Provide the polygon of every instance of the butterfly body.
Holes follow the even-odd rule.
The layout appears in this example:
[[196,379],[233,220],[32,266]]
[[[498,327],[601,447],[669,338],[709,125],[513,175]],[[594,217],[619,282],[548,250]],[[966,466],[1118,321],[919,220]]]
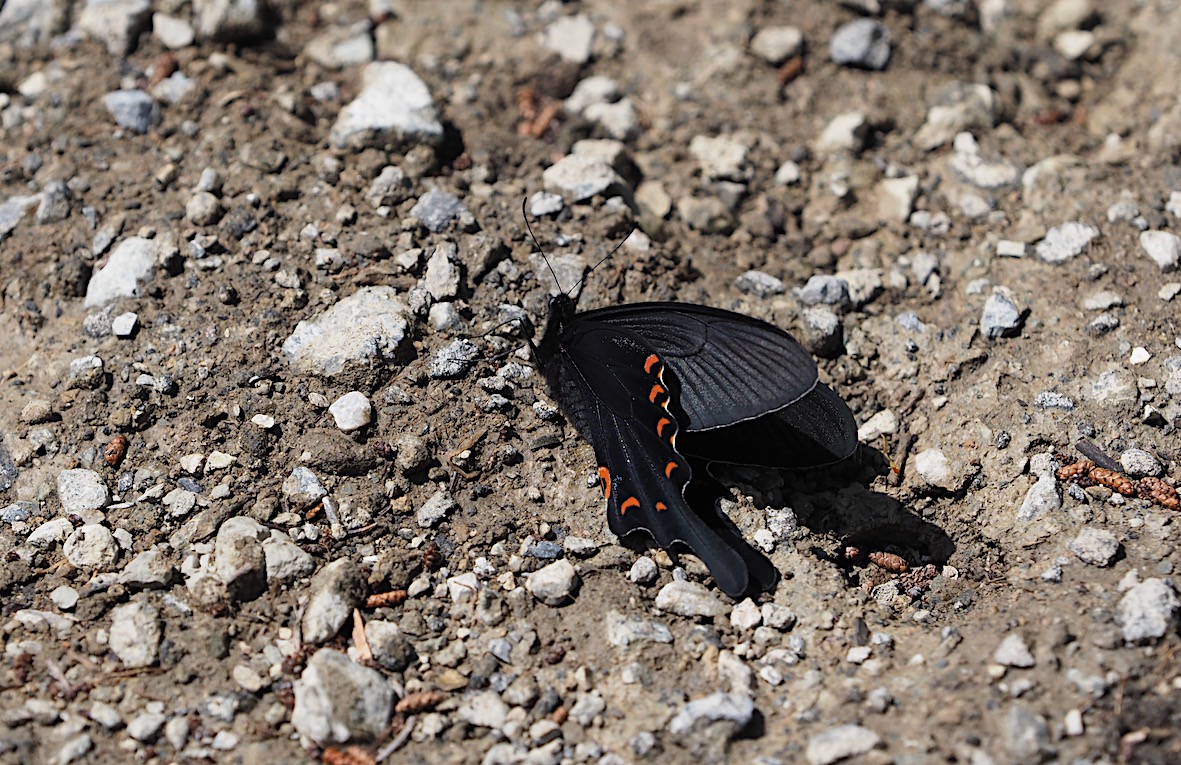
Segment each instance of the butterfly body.
[[818,370],[810,354],[784,330],[745,315],[699,305],[666,302],[638,303],[577,313],[572,297],[560,295],[551,298],[547,327],[535,352],[559,401],[595,449],[611,530],[619,537],[646,530],[662,548],[684,543],[705,562],[721,589],[733,597],[772,587],[778,575],[774,568],[701,493],[712,480],[702,468],[709,460],[787,468],[831,463],[847,457],[856,445],[856,427],[846,404],[818,380]]

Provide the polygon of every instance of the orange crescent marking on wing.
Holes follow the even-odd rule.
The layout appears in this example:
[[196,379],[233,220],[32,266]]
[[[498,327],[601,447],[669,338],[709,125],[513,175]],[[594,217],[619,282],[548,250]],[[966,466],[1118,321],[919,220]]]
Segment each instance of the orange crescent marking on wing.
[[658,512],[662,511],[667,510],[667,506],[662,502],[657,502],[655,507]]
[[663,386],[659,384],[655,384],[652,388],[649,395],[649,399],[650,403],[655,403],[658,396],[666,392],[666,390]]
[[661,418],[657,423],[656,427],[656,431],[659,437],[663,437],[663,429],[667,426],[671,424],[671,420],[667,418]]
[[677,469],[678,465],[675,461],[671,461],[667,463],[665,470],[666,478],[671,478],[673,471]]
[[601,482],[604,488],[604,496],[609,499],[611,494],[611,476],[609,471],[606,467],[600,466],[598,469],[598,474]]
[[651,368],[659,362],[659,357],[655,354],[651,354],[646,358],[644,365],[644,369],[645,373],[650,374],[651,372]]
[[620,510],[621,514],[625,514],[628,509],[639,507],[641,502],[634,496],[625,500],[622,504]]

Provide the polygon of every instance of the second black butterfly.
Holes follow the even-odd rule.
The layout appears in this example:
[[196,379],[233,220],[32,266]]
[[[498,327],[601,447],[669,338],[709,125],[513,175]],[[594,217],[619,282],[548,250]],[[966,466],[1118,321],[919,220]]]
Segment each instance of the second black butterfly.
[[779,574],[769,560],[747,543],[734,525],[714,507],[704,465],[711,461],[796,469],[831,463],[847,458],[856,447],[856,426],[848,406],[820,380],[814,359],[790,334],[766,322],[737,313],[698,305],[664,302],[632,304],[577,313],[573,298],[562,293],[551,298],[546,330],[535,351],[558,402],[595,448],[611,529],[618,537],[645,530],[665,549],[683,543],[705,562],[721,590],[735,598],[772,587]]

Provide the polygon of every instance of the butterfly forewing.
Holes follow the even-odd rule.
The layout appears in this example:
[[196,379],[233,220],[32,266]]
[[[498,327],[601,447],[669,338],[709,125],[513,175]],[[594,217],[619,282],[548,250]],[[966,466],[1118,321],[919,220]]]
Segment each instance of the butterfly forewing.
[[656,302],[610,307],[578,314],[579,320],[599,322],[630,332],[666,360],[678,374],[682,387],[680,403],[687,416],[686,431],[708,430],[759,417],[791,405],[810,392],[819,380],[816,364],[809,353],[788,333],[767,323],[728,311],[689,304]]

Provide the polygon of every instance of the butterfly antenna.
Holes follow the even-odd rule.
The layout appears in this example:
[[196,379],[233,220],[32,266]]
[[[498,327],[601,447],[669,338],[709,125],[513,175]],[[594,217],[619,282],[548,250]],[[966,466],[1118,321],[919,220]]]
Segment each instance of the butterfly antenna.
[[595,263],[575,285],[572,292],[578,288],[589,276],[596,269],[603,263],[611,258],[619,250],[634,231],[639,228],[638,222],[633,222],[631,227],[626,235],[620,239],[620,240],[608,254]]
[[529,234],[533,242],[538,253],[542,258],[552,275],[559,292],[565,292],[562,288],[558,276],[547,258],[532,229],[526,209],[528,199],[527,197],[522,200],[522,215]]

